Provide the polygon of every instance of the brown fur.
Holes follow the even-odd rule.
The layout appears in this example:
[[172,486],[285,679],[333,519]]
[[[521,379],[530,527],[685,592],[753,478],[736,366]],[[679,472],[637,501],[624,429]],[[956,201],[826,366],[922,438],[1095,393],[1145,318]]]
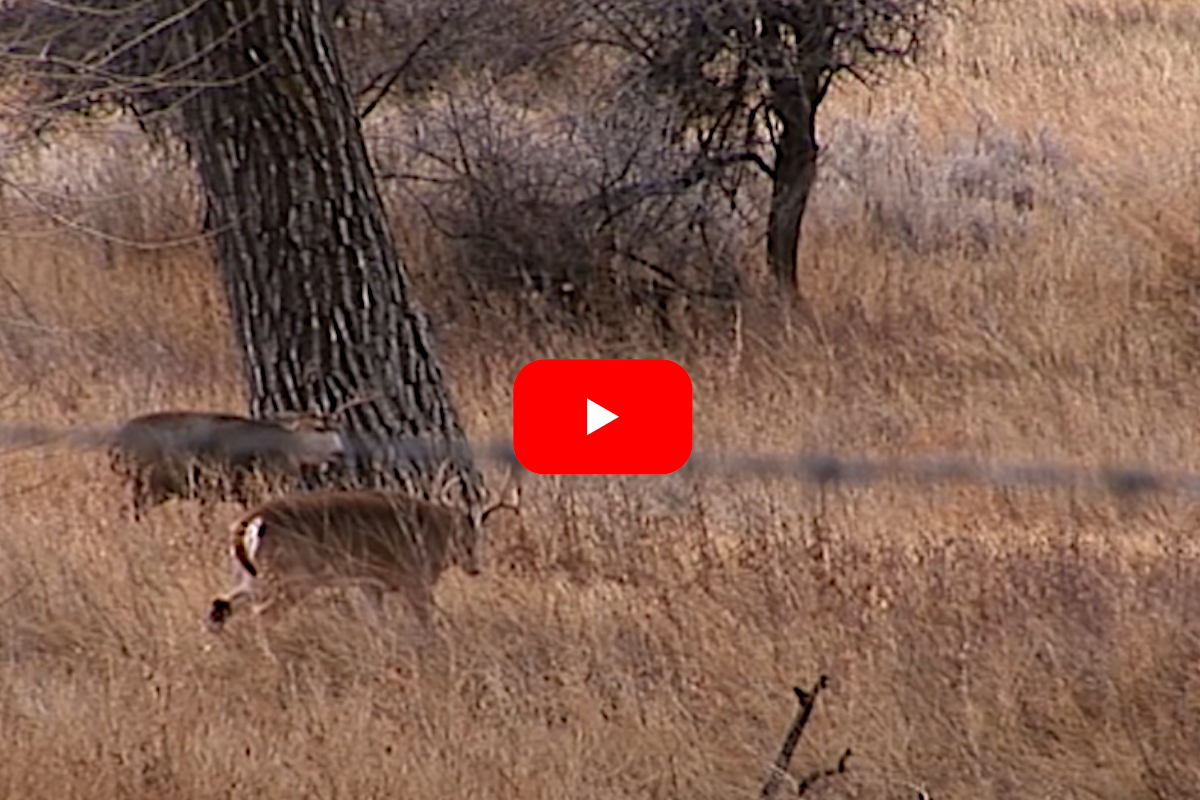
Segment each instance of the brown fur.
[[401,592],[425,625],[433,604],[432,588],[444,569],[456,563],[470,574],[478,573],[477,554],[484,523],[492,511],[502,507],[516,509],[519,500],[513,488],[514,499],[490,503],[476,517],[449,504],[377,491],[333,491],[279,497],[243,515],[231,526],[233,557],[242,580],[229,594],[214,601],[210,614],[210,624],[218,629],[243,601],[252,601],[255,613],[278,610],[292,605],[318,587],[326,585],[353,585],[363,588],[378,606],[385,591]]
[[312,419],[298,417],[288,422],[257,420],[232,415],[195,412],[164,412],[135,417],[116,433],[111,451],[113,469],[125,479],[128,487],[128,508],[136,521],[144,511],[173,498],[212,500],[232,500],[246,504],[252,499],[255,474],[268,481],[297,476],[306,468],[335,460],[344,454],[340,434],[319,428]]

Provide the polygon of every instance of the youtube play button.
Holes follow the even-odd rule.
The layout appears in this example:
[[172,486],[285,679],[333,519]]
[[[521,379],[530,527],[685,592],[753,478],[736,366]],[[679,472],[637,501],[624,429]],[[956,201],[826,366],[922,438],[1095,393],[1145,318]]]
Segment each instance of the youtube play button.
[[526,469],[541,474],[665,474],[679,469],[689,458],[692,448],[692,384],[685,369],[666,359],[543,359],[526,364],[514,381],[514,446],[517,458]]
[[588,399],[587,402],[587,424],[586,434],[589,435],[601,427],[618,418],[618,415],[614,414]]

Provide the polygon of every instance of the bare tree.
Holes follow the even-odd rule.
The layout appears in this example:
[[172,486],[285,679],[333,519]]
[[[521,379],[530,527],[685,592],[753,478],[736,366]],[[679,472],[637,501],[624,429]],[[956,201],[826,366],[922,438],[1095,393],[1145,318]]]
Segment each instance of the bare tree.
[[785,290],[797,292],[796,258],[802,218],[817,171],[816,111],[835,79],[844,73],[871,82],[887,64],[910,62],[917,56],[941,3],[937,0],[591,0],[595,41],[630,55],[627,74],[632,83],[675,100],[668,123],[678,147],[691,153],[691,163],[684,177],[692,183],[720,174],[760,172],[773,186],[767,229],[768,267]]
[[410,296],[406,272],[386,222],[353,97],[341,65],[330,12],[346,13],[344,5],[296,0],[82,0],[68,4],[18,0],[0,6],[0,74],[22,79],[24,117],[36,130],[67,112],[107,107],[129,107],[150,130],[179,135],[189,147],[208,200],[206,227],[213,237],[217,261],[241,349],[252,415],[261,417],[280,412],[344,410],[340,422],[359,458],[340,479],[356,485],[415,485],[416,474],[430,470],[389,456],[395,449],[371,446],[396,437],[412,437],[444,445],[456,456],[468,500],[477,504],[481,488],[441,371],[426,320]]

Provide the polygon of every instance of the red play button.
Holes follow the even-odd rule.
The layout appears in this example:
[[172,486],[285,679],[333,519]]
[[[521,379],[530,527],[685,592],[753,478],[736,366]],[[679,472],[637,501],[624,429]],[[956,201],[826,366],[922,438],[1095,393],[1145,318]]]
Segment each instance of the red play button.
[[514,381],[514,449],[523,467],[540,474],[661,474],[676,471],[687,461],[692,449],[692,384],[685,369],[666,359],[543,359],[524,366]]

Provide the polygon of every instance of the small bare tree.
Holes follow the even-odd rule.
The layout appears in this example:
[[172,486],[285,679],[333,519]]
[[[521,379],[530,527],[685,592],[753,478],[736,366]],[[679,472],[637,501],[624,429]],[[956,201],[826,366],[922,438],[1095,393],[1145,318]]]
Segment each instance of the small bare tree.
[[834,80],[843,73],[869,83],[889,64],[911,63],[920,51],[936,15],[942,10],[941,0],[594,0],[591,5],[595,41],[628,54],[627,81],[674,100],[668,125],[679,148],[689,152],[688,185],[720,175],[762,173],[773,185],[767,228],[769,268],[784,290],[797,293],[796,261],[802,217],[817,171],[816,113]]

